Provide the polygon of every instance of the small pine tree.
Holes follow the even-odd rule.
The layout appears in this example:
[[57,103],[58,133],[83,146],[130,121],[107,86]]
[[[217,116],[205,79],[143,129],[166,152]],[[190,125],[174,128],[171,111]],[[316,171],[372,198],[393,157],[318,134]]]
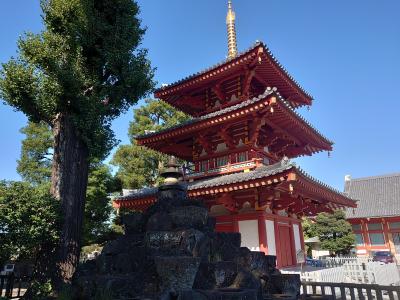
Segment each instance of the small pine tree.
[[322,249],[331,251],[335,255],[339,254],[343,255],[348,254],[355,244],[355,237],[352,231],[351,224],[346,220],[345,216],[345,212],[341,210],[336,210],[333,214],[323,213],[318,214],[314,222],[311,226],[311,230],[318,236],[321,243],[321,247]]
[[129,135],[132,144],[120,146],[112,159],[111,163],[119,168],[116,175],[122,183],[124,188],[136,189],[148,186],[153,186],[159,182],[159,167],[160,163],[167,163],[168,156],[145,147],[138,146],[135,140],[136,136],[144,134],[150,131],[158,131],[165,128],[176,125],[188,120],[190,117],[177,110],[165,102],[153,99],[148,99],[143,106],[134,111],[134,119],[130,124]]

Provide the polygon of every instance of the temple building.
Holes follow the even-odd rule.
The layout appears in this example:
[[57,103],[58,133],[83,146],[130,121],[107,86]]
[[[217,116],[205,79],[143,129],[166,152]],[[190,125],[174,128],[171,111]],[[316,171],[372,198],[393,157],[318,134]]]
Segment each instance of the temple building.
[[[190,121],[161,131],[137,137],[138,144],[181,159],[191,163],[192,169],[185,172],[189,196],[201,199],[217,221],[216,231],[242,232],[242,246],[271,255],[276,255],[278,267],[295,265],[304,248],[301,221],[302,217],[349,207],[356,207],[355,201],[309,175],[289,159],[324,151],[331,152],[333,143],[325,137],[295,110],[300,107],[312,105],[313,98],[293,79],[262,42],[258,42],[243,53],[238,53],[236,44],[235,17],[230,0],[227,18],[228,40],[228,58],[220,63],[155,91],[155,96],[193,117]],[[156,200],[156,188],[146,188],[114,199],[114,207],[138,210],[144,210]]]
[[346,176],[345,183],[345,193],[351,197],[359,199],[357,208],[353,209],[348,209],[346,213],[348,221],[352,224],[353,230],[356,236],[357,245],[356,247],[357,255],[362,256],[368,256],[377,251],[390,251],[400,262],[400,173],[380,176],[353,179],[349,176]]

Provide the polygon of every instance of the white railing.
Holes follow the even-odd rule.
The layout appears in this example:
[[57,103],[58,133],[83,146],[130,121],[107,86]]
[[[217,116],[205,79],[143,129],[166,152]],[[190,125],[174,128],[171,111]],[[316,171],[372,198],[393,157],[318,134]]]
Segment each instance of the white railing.
[[368,263],[368,267],[372,272],[374,276],[374,283],[381,285],[399,285],[400,281],[400,277],[399,270],[396,264],[394,263],[386,264],[382,264],[378,262],[370,262],[372,263]]
[[[311,299],[307,296],[311,295],[316,297],[312,299],[325,299],[325,295],[332,295],[332,297],[326,299],[334,299],[371,300],[376,299],[380,300],[387,299],[400,300],[400,286],[386,286],[374,284],[365,284],[325,282],[307,282],[303,281],[301,291],[301,299]],[[322,298],[317,298],[317,295],[323,295]]]
[[379,262],[372,262],[360,263],[356,260],[350,261],[343,262],[342,266],[307,272],[282,270],[282,273],[296,273],[300,274],[302,281],[308,282],[327,282],[350,283],[363,283],[368,284],[391,285],[398,285],[400,282],[400,278],[399,271],[395,263],[387,264],[383,264]]
[[370,262],[372,262],[372,257],[359,257],[349,256],[345,256],[343,257],[326,258],[322,260],[321,260],[323,266],[328,268],[341,266],[346,263],[350,263],[363,264]]

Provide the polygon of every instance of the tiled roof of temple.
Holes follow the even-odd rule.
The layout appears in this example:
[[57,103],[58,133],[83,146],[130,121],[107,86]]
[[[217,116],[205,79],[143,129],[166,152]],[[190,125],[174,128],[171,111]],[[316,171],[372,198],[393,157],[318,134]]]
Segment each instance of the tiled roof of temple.
[[351,179],[345,182],[345,193],[351,197],[359,200],[357,209],[349,209],[347,212],[347,218],[360,218],[373,217],[396,216],[400,216],[400,173],[393,174],[355,179]]

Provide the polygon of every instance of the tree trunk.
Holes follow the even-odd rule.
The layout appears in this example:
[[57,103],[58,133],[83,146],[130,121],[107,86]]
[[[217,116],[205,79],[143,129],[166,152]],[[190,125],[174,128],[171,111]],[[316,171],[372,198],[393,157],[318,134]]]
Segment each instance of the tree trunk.
[[60,114],[56,118],[53,125],[54,145],[54,150],[51,183],[51,193],[56,199],[60,200],[61,210],[61,231],[60,242],[57,248],[56,254],[55,271],[52,275],[56,290],[59,290],[62,285],[71,283],[72,278],[79,261],[81,242],[81,236],[88,176],[88,149],[84,142],[80,139],[70,117],[66,114]]

